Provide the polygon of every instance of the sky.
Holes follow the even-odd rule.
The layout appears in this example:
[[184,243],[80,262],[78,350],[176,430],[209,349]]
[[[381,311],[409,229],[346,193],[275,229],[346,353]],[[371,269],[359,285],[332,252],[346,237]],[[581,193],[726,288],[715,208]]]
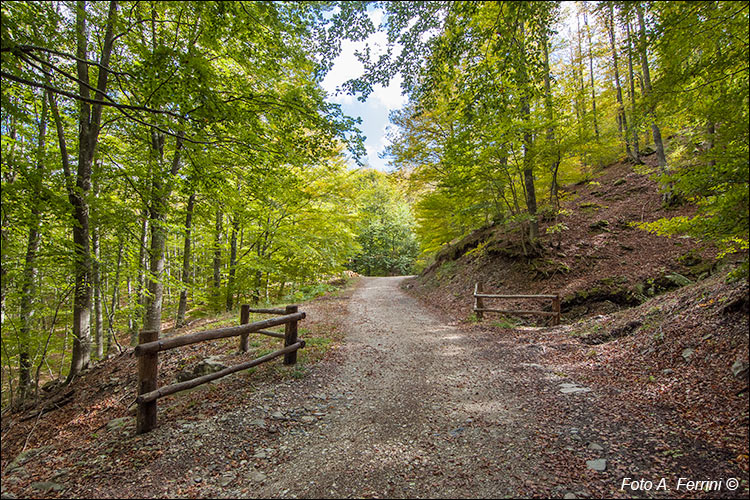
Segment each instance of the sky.
[[[355,55],[355,50],[362,50],[368,42],[374,55],[380,54],[377,48],[386,46],[386,34],[381,32],[376,32],[363,42],[342,41],[341,53],[334,61],[333,66],[322,82],[322,86],[328,93],[329,101],[340,104],[344,113],[352,117],[362,117],[360,128],[366,138],[365,145],[367,156],[365,161],[369,166],[382,171],[393,170],[387,164],[389,160],[378,158],[388,144],[387,135],[389,128],[394,128],[389,121],[389,112],[400,108],[407,103],[407,98],[401,94],[401,79],[400,75],[393,79],[388,87],[377,84],[365,103],[357,100],[355,96],[336,91],[348,79],[361,76],[365,68]],[[376,27],[379,26],[383,13],[379,10],[372,10],[368,14]]]
[[[355,51],[363,49],[368,43],[374,56],[381,54],[378,48],[386,46],[386,33],[377,31],[362,42],[342,41],[340,54],[334,61],[333,67],[322,81],[322,86],[328,93],[329,101],[341,104],[343,112],[349,116],[362,118],[360,128],[366,138],[365,145],[367,156],[365,160],[369,166],[382,171],[389,171],[394,169],[388,165],[388,159],[379,157],[389,143],[388,131],[396,132],[396,127],[389,122],[389,112],[402,108],[407,102],[407,97],[401,94],[401,78],[400,74],[391,81],[389,86],[375,85],[373,91],[365,102],[361,102],[355,97],[337,90],[346,80],[361,76],[365,68],[355,55]],[[574,10],[569,3],[563,6],[562,24],[557,26],[561,37],[571,38],[571,32],[575,32],[575,19]],[[379,27],[384,12],[378,9],[372,9],[367,12],[374,25]],[[350,159],[350,165],[355,166],[354,161]],[[562,56],[556,53],[552,58]],[[396,48],[396,56],[400,49]]]

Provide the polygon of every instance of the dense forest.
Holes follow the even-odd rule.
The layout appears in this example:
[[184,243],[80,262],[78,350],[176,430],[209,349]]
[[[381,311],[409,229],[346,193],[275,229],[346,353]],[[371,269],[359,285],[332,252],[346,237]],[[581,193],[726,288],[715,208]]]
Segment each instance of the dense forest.
[[[567,231],[563,184],[588,179],[604,165],[623,159],[660,179],[664,206],[697,205],[696,216],[665,218],[640,228],[660,234],[684,234],[717,244],[721,256],[744,252],[746,264],[734,274],[746,279],[748,242],[748,2],[13,2],[2,3],[2,405],[19,403],[39,390],[39,381],[74,378],[94,361],[137,341],[139,330],[181,325],[200,315],[236,310],[240,303],[297,301],[320,291],[345,268],[367,275],[406,274],[425,265],[443,245],[488,224],[506,224],[530,254],[539,243],[539,219],[555,221],[546,232]],[[364,152],[358,122],[329,101],[320,84],[345,40],[363,41],[378,30],[387,33],[387,46],[359,54],[366,73],[353,76],[343,89],[365,100],[375,86],[401,76],[409,103],[390,117],[397,128],[388,150],[393,173],[352,166]],[[659,167],[650,173],[641,158],[655,153]],[[372,23],[373,8],[384,12],[380,26]]]

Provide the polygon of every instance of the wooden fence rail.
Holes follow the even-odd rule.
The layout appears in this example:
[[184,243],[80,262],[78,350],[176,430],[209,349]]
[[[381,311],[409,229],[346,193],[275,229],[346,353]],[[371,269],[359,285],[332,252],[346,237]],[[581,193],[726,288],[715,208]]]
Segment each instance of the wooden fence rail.
[[[483,293],[483,287],[481,282],[476,282],[474,293],[474,306],[473,308],[479,320],[483,320],[483,312],[490,312],[508,314],[537,315],[550,316],[553,318],[553,325],[560,325],[560,294],[526,295],[489,294]],[[510,310],[486,308],[484,304],[484,299],[552,299],[552,311],[526,310]]]
[[[139,338],[141,342],[135,349],[135,354],[138,358],[138,384],[136,432],[140,434],[154,429],[157,422],[157,412],[156,399],[197,386],[236,372],[256,366],[280,356],[284,355],[284,365],[294,365],[297,360],[297,350],[306,346],[305,342],[297,340],[298,322],[306,317],[305,312],[298,312],[298,306],[290,305],[283,309],[251,309],[244,304],[241,308],[240,326],[216,329],[165,339],[158,340],[158,331],[147,330],[140,333]],[[158,352],[209,340],[240,336],[240,351],[245,352],[249,350],[249,333],[259,333],[284,340],[284,348],[251,361],[232,366],[214,373],[183,382],[157,388],[158,362]],[[282,316],[249,324],[250,312],[277,314]],[[284,324],[285,333],[269,331],[264,329]]]

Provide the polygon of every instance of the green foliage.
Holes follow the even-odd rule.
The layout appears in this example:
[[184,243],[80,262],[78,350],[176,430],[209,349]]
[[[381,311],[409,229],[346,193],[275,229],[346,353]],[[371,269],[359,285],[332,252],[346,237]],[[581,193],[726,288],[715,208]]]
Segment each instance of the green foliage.
[[374,170],[362,170],[357,179],[359,192],[357,198],[360,204],[357,242],[362,249],[351,258],[350,268],[358,273],[370,276],[377,275],[401,275],[410,273],[419,249],[414,233],[414,223],[409,206],[393,178]]

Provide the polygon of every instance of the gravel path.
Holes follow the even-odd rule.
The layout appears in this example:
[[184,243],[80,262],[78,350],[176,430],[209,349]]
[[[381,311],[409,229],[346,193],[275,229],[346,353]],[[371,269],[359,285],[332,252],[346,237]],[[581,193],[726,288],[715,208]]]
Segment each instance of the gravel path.
[[334,401],[329,412],[302,436],[280,436],[284,448],[294,450],[280,468],[269,475],[258,492],[258,496],[347,497],[493,497],[514,496],[524,489],[514,477],[528,477],[524,471],[539,467],[523,454],[524,430],[530,424],[513,395],[513,389],[502,366],[497,366],[483,351],[498,346],[477,340],[454,326],[447,325],[400,289],[401,277],[391,278],[366,278],[350,301],[343,363],[337,376],[320,384],[317,393],[309,395],[315,401]]

